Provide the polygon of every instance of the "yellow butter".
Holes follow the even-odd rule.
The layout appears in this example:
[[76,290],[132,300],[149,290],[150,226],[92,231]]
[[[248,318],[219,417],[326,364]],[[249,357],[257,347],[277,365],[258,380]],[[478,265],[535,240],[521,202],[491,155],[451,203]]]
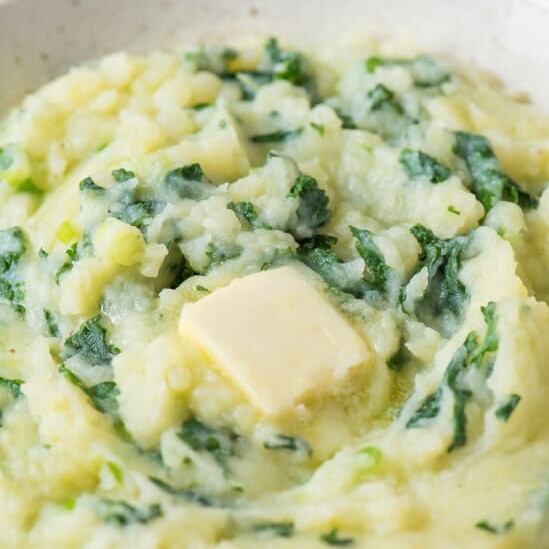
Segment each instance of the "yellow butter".
[[349,369],[367,361],[369,353],[365,343],[336,309],[297,268],[283,267],[249,275],[237,280],[195,303],[185,306],[182,311],[179,326],[181,334],[192,341],[206,352],[218,368],[238,386],[252,402],[266,414],[277,414],[295,405],[306,393],[326,391],[336,378],[342,378]]

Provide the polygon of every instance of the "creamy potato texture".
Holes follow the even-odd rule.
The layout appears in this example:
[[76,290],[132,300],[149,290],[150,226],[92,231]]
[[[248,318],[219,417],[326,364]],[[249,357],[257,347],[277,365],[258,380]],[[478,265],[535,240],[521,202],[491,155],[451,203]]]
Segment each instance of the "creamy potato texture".
[[[0,546],[7,548],[318,548],[332,546],[400,548],[549,548],[549,305],[549,117],[507,95],[491,78],[478,70],[368,42],[298,51],[274,40],[238,49],[214,46],[136,56],[119,53],[74,69],[26,98],[0,125]],[[258,304],[273,301],[271,333],[268,314]]]

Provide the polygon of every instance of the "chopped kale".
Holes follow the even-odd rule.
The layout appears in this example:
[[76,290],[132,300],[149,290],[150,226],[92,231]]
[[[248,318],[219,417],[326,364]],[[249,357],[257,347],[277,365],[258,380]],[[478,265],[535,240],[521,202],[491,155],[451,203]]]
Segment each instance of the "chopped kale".
[[119,183],[127,181],[135,178],[136,177],[134,172],[123,168],[114,169],[111,173],[115,181]]
[[102,319],[101,314],[89,319],[75,332],[65,341],[65,347],[67,358],[78,354],[88,362],[91,366],[104,365],[110,365],[114,356],[120,351],[117,348],[107,343],[106,338],[106,330],[101,323]]
[[373,55],[366,60],[366,69],[368,73],[374,73],[378,67],[397,66],[401,66],[409,70],[416,87],[426,87],[439,86],[448,81],[450,76],[440,63],[427,56],[420,56],[415,58],[409,59],[381,58]]
[[329,208],[329,199],[325,191],[319,187],[317,182],[313,177],[306,175],[300,175],[295,181],[288,196],[299,200],[299,204],[296,212],[298,224],[296,228],[298,232],[302,232],[303,228],[306,230],[313,230],[325,224],[331,218],[331,212]]
[[305,61],[301,54],[293,51],[289,52],[281,49],[276,38],[270,38],[265,46],[265,52],[272,68],[272,72],[274,80],[286,80],[295,85],[302,86],[309,84],[310,78],[307,73]]
[[311,121],[310,126],[314,129],[322,136],[324,135],[325,131],[325,126],[322,124],[312,122]]
[[231,62],[237,59],[239,55],[235,49],[222,46],[201,46],[197,51],[187,52],[185,55],[185,60],[193,64],[197,71],[209,71],[215,73],[223,79],[234,74],[230,69]]
[[343,264],[332,250],[323,247],[313,248],[308,247],[302,248],[298,248],[298,258],[311,269],[320,275],[329,286],[335,289],[346,290],[348,276],[347,272]]
[[191,107],[190,108],[195,111],[201,111],[211,107],[214,106],[214,103],[201,102],[203,103],[198,103],[194,105]]
[[495,155],[488,139],[481,135],[460,131],[455,133],[455,140],[454,153],[462,159],[466,164],[471,176],[471,190],[483,205],[487,212],[499,201],[507,201],[517,204],[522,208],[528,209],[537,207],[538,203],[537,199],[520,188],[518,184],[502,171],[500,163]]
[[338,528],[334,528],[329,532],[320,536],[321,541],[328,545],[335,546],[349,546],[354,544],[354,539],[349,537],[344,538],[339,536]]
[[409,420],[406,425],[407,428],[413,428],[422,425],[424,420],[432,419],[438,416],[441,408],[442,391],[440,388],[433,393],[426,397],[422,403]]
[[257,134],[250,137],[251,142],[260,144],[263,143],[268,143],[281,142],[297,137],[302,133],[303,129],[301,128],[290,130],[277,130],[272,132],[261,134]]
[[176,488],[156,477],[149,477],[149,480],[158,488],[164,492],[174,497],[205,507],[223,507],[223,504],[211,497],[203,495],[195,490],[180,489]]
[[399,346],[397,350],[389,359],[387,363],[388,368],[394,371],[399,371],[411,360],[412,356],[405,344],[405,340],[402,338],[400,342]]
[[279,537],[287,538],[291,537],[295,534],[295,530],[293,522],[287,521],[289,522],[282,522],[260,523],[256,524],[253,529],[257,532],[266,533]]
[[93,406],[100,412],[111,415],[116,424],[119,420],[118,415],[118,404],[117,399],[119,392],[115,382],[111,381],[102,382],[88,387],[76,374],[64,365],[60,365],[59,371],[67,380],[85,393],[89,398]]
[[242,201],[240,202],[230,202],[227,207],[236,213],[239,219],[243,220],[247,223],[253,228],[266,228],[259,218],[257,212],[252,202],[246,201]]
[[498,339],[496,328],[495,303],[491,302],[481,309],[487,327],[484,339],[480,341],[476,332],[470,332],[463,343],[456,351],[447,366],[441,386],[424,400],[406,425],[407,428],[423,426],[424,420],[432,419],[438,415],[441,409],[440,404],[445,388],[453,395],[453,436],[448,452],[458,449],[466,444],[467,436],[467,424],[466,407],[473,394],[472,389],[468,386],[465,373],[472,368],[477,369],[486,379],[491,374],[495,354],[498,348]]
[[166,174],[164,181],[167,188],[173,190],[177,194],[178,198],[185,198],[195,200],[200,200],[207,196],[207,189],[210,184],[206,177],[199,163],[195,163],[174,169]]
[[335,112],[340,119],[342,123],[342,128],[345,129],[357,129],[358,127],[351,116],[340,109],[335,109]]
[[399,161],[407,175],[412,179],[425,178],[432,183],[439,183],[448,179],[451,174],[450,170],[441,164],[433,157],[421,151],[417,151],[406,148],[400,152]]
[[403,110],[402,107],[395,98],[394,92],[382,84],[377,84],[374,88],[369,91],[367,95],[370,100],[370,111],[377,111],[385,108],[390,109],[399,114],[403,114]]
[[475,526],[477,528],[485,531],[491,534],[497,535],[501,535],[506,533],[514,527],[514,521],[510,520],[500,525],[495,525],[487,520],[483,520],[476,523]]
[[26,250],[26,246],[24,236],[20,227],[13,227],[11,228],[0,231],[0,275],[3,275],[13,268],[23,255]]
[[214,429],[195,419],[186,420],[178,434],[176,435],[194,450],[199,452],[204,451],[210,454],[223,469],[226,470],[228,458],[235,454],[235,447],[240,439],[239,435],[226,428],[220,428]]
[[159,212],[163,205],[161,202],[150,200],[143,201],[138,201],[127,204],[120,204],[111,212],[112,216],[141,230],[143,229],[147,221],[157,213]]
[[48,335],[52,337],[57,337],[61,336],[59,327],[52,312],[44,308],[43,312],[44,318],[46,325]]
[[163,515],[162,507],[158,504],[153,504],[138,508],[123,501],[106,500],[99,501],[98,507],[98,512],[99,516],[104,522],[120,526],[126,526],[133,523],[147,523]]
[[215,242],[211,241],[208,245],[206,252],[206,254],[210,259],[210,267],[220,265],[230,260],[238,258],[242,253],[243,250],[241,246],[235,243],[225,242]]
[[59,284],[61,277],[72,269],[79,256],[78,249],[78,243],[74,243],[68,248],[67,248],[65,252],[68,258],[68,261],[64,262],[61,266],[57,271],[55,275],[55,280],[56,284]]
[[365,263],[366,270],[365,275],[366,282],[375,290],[383,294],[387,291],[387,286],[393,274],[392,270],[386,263],[381,253],[373,240],[372,233],[366,229],[359,229],[349,226],[351,233],[356,240],[355,247]]
[[182,283],[189,278],[197,274],[181,251],[177,243],[174,242],[168,246],[168,253],[163,262],[154,283],[155,290],[158,294],[162,289],[175,289]]
[[288,450],[302,453],[311,456],[312,454],[312,449],[309,443],[303,439],[281,434],[276,434],[263,442],[263,448],[270,450]]
[[495,412],[495,415],[498,420],[506,422],[510,417],[521,400],[521,396],[517,394],[510,394],[506,401],[497,408]]
[[79,185],[80,191],[105,192],[104,191],[106,190],[95,183],[91,177],[86,177],[86,178],[81,181],[80,181]]
[[292,247],[288,246],[289,247],[277,248],[271,251],[271,256],[269,260],[262,264],[261,271],[280,266],[286,265],[290,262],[296,260],[296,255],[294,250]]
[[330,250],[338,241],[337,237],[330,235],[316,234],[309,238],[302,239],[299,244],[301,252],[311,251],[317,248],[324,250]]
[[17,266],[26,249],[25,239],[21,228],[17,227],[12,227],[8,229],[0,230],[0,302],[4,302],[9,303],[16,312],[23,316],[25,312],[24,301],[25,295],[23,282],[21,281],[17,272]]
[[24,315],[25,311],[25,306],[23,305],[25,297],[23,283],[19,281],[12,281],[5,277],[0,277],[0,302],[9,303],[17,314]]
[[18,379],[8,379],[0,376],[0,386],[10,391],[11,395],[15,398],[22,396],[21,386],[25,381]]
[[461,256],[469,240],[465,237],[457,237],[446,240],[436,237],[432,231],[421,225],[416,225],[409,229],[422,248],[422,255],[416,273],[425,267],[428,271],[428,286],[423,296],[415,306],[415,312],[422,321],[434,327],[444,328],[444,324],[437,320],[443,315],[451,315],[456,320],[460,319],[469,296],[465,287],[459,278],[459,273],[461,266]]

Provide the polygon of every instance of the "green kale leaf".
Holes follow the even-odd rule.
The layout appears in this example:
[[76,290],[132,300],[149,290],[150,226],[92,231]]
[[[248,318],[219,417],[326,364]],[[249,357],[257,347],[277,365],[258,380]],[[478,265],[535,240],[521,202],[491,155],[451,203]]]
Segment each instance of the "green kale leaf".
[[522,190],[519,185],[502,171],[500,163],[495,155],[488,139],[481,135],[460,131],[455,133],[455,140],[454,153],[463,160],[466,164],[471,176],[471,190],[483,205],[487,212],[498,202],[503,201],[513,202],[523,208],[529,209],[537,207],[538,199]]
[[295,533],[295,528],[293,522],[280,522],[260,523],[256,524],[253,528],[255,532],[263,533],[267,533],[278,537],[287,538],[292,537]]
[[153,504],[138,508],[123,501],[117,501],[104,499],[99,501],[98,508],[98,516],[106,523],[113,524],[117,526],[126,526],[135,523],[147,523],[163,515],[162,507],[158,504]]
[[386,263],[381,253],[373,240],[372,233],[366,229],[358,229],[355,227],[349,226],[351,233],[356,240],[355,245],[357,251],[364,261],[366,266],[365,277],[366,283],[374,290],[383,295],[387,292],[387,287],[390,280],[393,275],[393,271]]
[[123,168],[114,169],[111,173],[113,177],[116,182],[121,183],[135,178],[136,176],[134,172]]
[[66,356],[70,357],[78,354],[88,362],[91,366],[104,365],[110,365],[114,356],[120,351],[117,348],[107,343],[106,338],[106,330],[101,323],[102,318],[100,314],[87,321],[65,341],[65,346]]
[[425,178],[432,183],[439,183],[448,179],[451,174],[450,170],[441,164],[433,157],[423,152],[404,148],[400,154],[399,161],[407,175],[412,179]]
[[368,92],[367,96],[370,100],[370,111],[377,111],[386,108],[394,111],[399,114],[403,114],[403,109],[399,102],[395,98],[394,92],[382,84],[380,83]]
[[354,544],[354,539],[350,537],[340,537],[336,527],[329,532],[320,536],[321,541],[328,545],[335,546],[349,546]]
[[302,133],[303,129],[301,128],[290,130],[277,130],[272,132],[261,134],[254,135],[250,137],[250,141],[257,144],[268,143],[283,142],[293,138],[297,137]]
[[310,444],[302,438],[280,434],[276,434],[263,442],[263,446],[265,449],[272,450],[288,450],[302,453],[310,457],[313,453]]
[[502,535],[506,533],[514,527],[514,521],[510,520],[500,525],[495,525],[487,520],[483,520],[476,523],[475,526],[477,528],[485,531],[491,534],[498,535]]
[[250,227],[255,228],[267,228],[260,220],[254,204],[248,201],[243,201],[239,202],[230,202],[227,207],[236,213],[240,220],[244,220]]
[[24,302],[25,296],[23,280],[22,282],[17,271],[18,264],[26,250],[25,238],[21,229],[18,226],[3,230],[0,230],[0,302],[8,303],[19,315],[24,315],[25,311]]
[[306,175],[300,175],[295,181],[289,193],[289,197],[299,200],[299,204],[296,212],[297,216],[297,227],[294,228],[299,233],[306,231],[311,231],[325,224],[331,218],[331,212],[329,208],[329,199],[325,191],[319,187],[317,182],[313,177]]
[[102,382],[88,387],[76,374],[65,366],[61,365],[58,370],[67,380],[85,393],[89,398],[92,404],[99,412],[111,415],[115,421],[118,419],[118,404],[117,399],[119,392],[115,382],[109,381]]
[[453,400],[453,437],[447,452],[453,451],[465,445],[467,440],[467,426],[466,405],[473,396],[473,390],[467,385],[466,372],[474,368],[486,378],[491,375],[496,353],[499,345],[499,340],[496,330],[496,307],[494,301],[481,308],[486,325],[486,332],[482,342],[476,332],[470,332],[461,346],[456,350],[447,367],[441,384],[436,391],[427,397],[406,424],[406,428],[422,427],[426,420],[435,418],[440,412],[442,399],[446,390],[451,393]]
[[366,69],[368,73],[374,73],[378,67],[400,66],[408,70],[412,77],[415,86],[423,88],[437,86],[439,86],[450,80],[450,76],[440,63],[428,56],[421,56],[409,59],[389,58],[381,58],[373,55],[366,60]]
[[518,405],[521,399],[521,396],[517,394],[510,394],[506,401],[497,408],[495,412],[495,415],[497,419],[504,422],[508,421],[510,417]]
[[164,183],[167,188],[175,192],[178,198],[182,199],[201,200],[207,197],[211,186],[204,173],[199,163],[192,164],[177,168],[167,173],[164,179]]
[[445,323],[440,321],[440,318],[445,319],[452,318],[456,321],[460,319],[469,296],[465,287],[459,278],[459,274],[461,266],[461,256],[468,243],[468,239],[464,236],[446,240],[436,237],[432,231],[419,224],[412,227],[410,231],[421,246],[422,254],[416,272],[426,267],[428,274],[428,286],[423,296],[415,306],[415,312],[419,319],[431,326],[445,330]]
[[25,381],[18,379],[8,379],[0,376],[0,386],[10,391],[11,395],[15,398],[22,396],[21,386]]
[[281,49],[276,38],[270,38],[265,45],[265,52],[271,68],[274,80],[286,80],[295,85],[300,86],[307,86],[310,82],[310,77],[308,74],[305,61],[303,57],[300,53]]

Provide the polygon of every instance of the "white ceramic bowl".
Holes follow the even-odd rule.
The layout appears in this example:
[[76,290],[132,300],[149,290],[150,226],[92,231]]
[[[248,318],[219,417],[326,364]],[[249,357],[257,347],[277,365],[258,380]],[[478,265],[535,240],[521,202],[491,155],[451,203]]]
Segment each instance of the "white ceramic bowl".
[[141,50],[199,41],[221,41],[234,37],[234,33],[272,35],[325,41],[344,33],[360,31],[375,35],[408,36],[424,49],[451,55],[463,61],[473,61],[497,74],[515,90],[527,92],[535,101],[549,111],[549,0],[0,0],[0,111],[4,111],[24,94],[74,64],[118,49]]

